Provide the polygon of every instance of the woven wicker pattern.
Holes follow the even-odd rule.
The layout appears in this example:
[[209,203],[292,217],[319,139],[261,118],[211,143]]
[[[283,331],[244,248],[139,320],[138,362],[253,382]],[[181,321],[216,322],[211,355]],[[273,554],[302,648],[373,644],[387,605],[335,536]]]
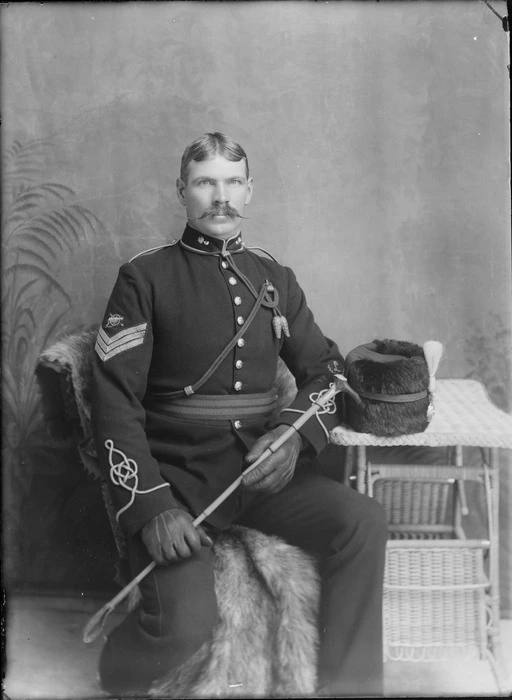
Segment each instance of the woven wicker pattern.
[[408,529],[425,526],[443,524],[445,523],[450,492],[454,489],[452,484],[436,482],[385,480],[380,480],[375,483],[374,497],[383,504],[388,520],[388,524],[392,526],[401,525],[406,525]]
[[435,406],[436,412],[432,421],[424,432],[389,438],[356,432],[346,426],[338,426],[331,431],[330,439],[332,443],[345,446],[354,445],[394,446],[399,445],[446,446],[452,445],[512,448],[512,417],[499,409],[491,403],[485,389],[478,381],[461,379],[437,380],[436,387]]
[[407,539],[433,539],[459,536],[454,517],[456,505],[461,506],[460,499],[463,480],[475,480],[483,483],[483,467],[471,466],[433,465],[389,465],[368,463],[367,468],[368,494],[381,502],[386,513],[391,537]]
[[389,524],[390,534],[387,550],[384,587],[384,659],[423,661],[460,656],[488,657],[488,610],[490,583],[487,571],[490,540],[466,540],[459,518],[462,480],[477,479],[485,490],[484,467],[367,464],[368,493],[383,504]]
[[[344,426],[336,427],[331,434],[331,443],[357,447],[357,489],[380,501],[386,510],[390,533],[387,549],[384,591],[384,658],[392,660],[426,661],[464,656],[486,658],[491,665],[499,692],[505,692],[506,684],[499,634],[498,506],[499,498],[499,468],[496,448],[512,448],[512,417],[494,407],[481,383],[471,380],[439,380],[437,384],[435,417],[424,433],[387,438],[356,432]],[[401,465],[371,464],[366,461],[367,445],[383,446],[404,445],[435,447],[456,447],[447,453],[449,465]],[[475,480],[482,485],[486,506],[488,540],[468,540],[464,531],[462,517],[467,511],[464,481]],[[463,446],[490,447],[481,466],[463,465]],[[348,449],[353,464],[356,450]]]
[[450,540],[438,543],[393,541],[388,543],[384,589],[384,645],[386,658],[394,660],[427,660],[450,657],[451,653],[458,655],[487,657],[486,611],[485,598],[489,582],[484,572],[484,553],[489,545],[484,543]]

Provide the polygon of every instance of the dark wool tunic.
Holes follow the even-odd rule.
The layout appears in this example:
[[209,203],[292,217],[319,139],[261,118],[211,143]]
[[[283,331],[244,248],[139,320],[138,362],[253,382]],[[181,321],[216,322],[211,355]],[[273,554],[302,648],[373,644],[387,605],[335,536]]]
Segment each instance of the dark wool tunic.
[[[310,406],[315,394],[329,387],[335,373],[343,371],[343,360],[335,344],[325,338],[316,324],[292,270],[246,249],[239,235],[225,241],[203,235],[187,225],[181,241],[141,255],[121,267],[98,336],[93,363],[93,424],[100,466],[109,478],[113,501],[124,529],[131,535],[160,512],[172,507],[186,507],[196,516],[244,470],[243,458],[254,441],[275,424],[290,424]],[[299,391],[293,403],[272,424],[268,416],[241,418],[234,413],[230,420],[206,420],[165,415],[165,400],[153,398],[192,385],[202,376],[247,319],[256,300],[242,277],[249,279],[257,293],[266,280],[278,291],[278,310],[288,321],[290,336],[278,338],[272,324],[273,310],[262,305],[247,331],[197,393],[201,395],[225,395],[264,394],[273,388],[279,354],[295,377]],[[307,422],[299,431],[317,454],[328,442],[328,431],[339,422],[336,414],[324,414]],[[230,523],[240,495],[236,492],[207,519],[214,526],[225,529]]]

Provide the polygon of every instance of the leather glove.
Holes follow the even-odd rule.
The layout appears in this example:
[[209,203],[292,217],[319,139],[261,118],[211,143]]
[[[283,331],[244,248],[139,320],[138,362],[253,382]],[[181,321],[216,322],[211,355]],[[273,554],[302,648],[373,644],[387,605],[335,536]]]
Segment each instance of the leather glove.
[[141,530],[141,538],[153,560],[159,565],[165,565],[188,558],[199,551],[202,546],[211,546],[213,542],[200,526],[196,528],[193,524],[193,518],[189,513],[179,508],[172,508],[159,514],[143,526]]
[[[296,462],[302,446],[302,439],[298,433],[294,433],[278,450],[266,459],[250,473],[243,478],[242,483],[245,488],[250,491],[260,491],[270,493],[277,493],[290,481],[294,474]],[[274,441],[289,429],[289,425],[280,425],[271,431],[266,433],[256,441],[246,456],[245,461],[248,465],[254,462],[269,446]]]

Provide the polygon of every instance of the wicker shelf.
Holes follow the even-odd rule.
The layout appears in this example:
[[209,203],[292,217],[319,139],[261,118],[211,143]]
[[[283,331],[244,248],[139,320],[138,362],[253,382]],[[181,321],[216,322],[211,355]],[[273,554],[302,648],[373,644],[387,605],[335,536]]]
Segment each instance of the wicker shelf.
[[[455,657],[486,658],[492,666],[499,692],[507,693],[499,633],[498,507],[499,495],[498,448],[512,448],[512,418],[492,404],[483,386],[474,380],[439,380],[437,384],[434,419],[423,433],[390,438],[355,432],[346,426],[339,426],[331,432],[331,443],[356,448],[356,485],[358,490],[380,501],[386,511],[390,534],[387,549],[384,589],[384,660],[430,661]],[[410,464],[370,464],[366,458],[366,446],[401,446],[451,447],[452,463],[434,466]],[[484,493],[487,511],[487,539],[466,539],[461,517],[467,513],[465,483],[470,480],[479,482]],[[463,446],[481,447],[484,457],[482,466],[463,465]],[[348,453],[353,461],[353,449]]]
[[439,542],[402,540],[390,542],[388,547],[384,590],[384,647],[386,660],[436,660],[459,656],[487,659],[487,596],[490,584],[485,572],[484,558],[490,543],[480,542],[445,540]]
[[[386,660],[437,660],[457,656],[488,658],[487,630],[490,592],[489,561],[490,540],[467,540],[461,524],[463,481],[469,478],[480,482],[484,491],[488,482],[485,476],[486,467],[475,467],[404,465],[379,465],[367,463],[367,479],[368,495],[380,501],[386,512],[390,533],[387,551],[384,587],[384,652]],[[488,530],[490,526],[490,513],[488,513]]]

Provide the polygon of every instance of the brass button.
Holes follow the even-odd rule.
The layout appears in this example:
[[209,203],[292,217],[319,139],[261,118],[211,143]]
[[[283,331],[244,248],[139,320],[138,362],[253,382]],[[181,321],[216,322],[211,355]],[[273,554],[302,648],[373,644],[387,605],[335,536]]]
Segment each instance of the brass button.
[[237,317],[237,324],[239,325],[243,325],[244,321],[244,318],[242,316],[238,316],[240,317]]
[[243,361],[241,360],[237,360],[235,364],[236,369],[240,370],[243,366]]
[[240,420],[235,420],[234,422],[234,426],[236,429],[240,429],[242,426],[242,424]]
[[238,306],[242,304],[242,300],[241,297],[237,296],[234,299],[234,304]]
[[245,340],[242,338],[240,338],[237,342],[238,347],[243,347],[245,344]]
[[235,391],[241,391],[243,385],[241,381],[237,381],[236,383],[235,381],[234,387]]
[[228,280],[229,284],[233,285],[233,286],[237,284],[237,279],[233,276],[231,276]]
[[225,269],[227,269],[228,265],[226,261],[222,261],[221,264],[221,266]]

